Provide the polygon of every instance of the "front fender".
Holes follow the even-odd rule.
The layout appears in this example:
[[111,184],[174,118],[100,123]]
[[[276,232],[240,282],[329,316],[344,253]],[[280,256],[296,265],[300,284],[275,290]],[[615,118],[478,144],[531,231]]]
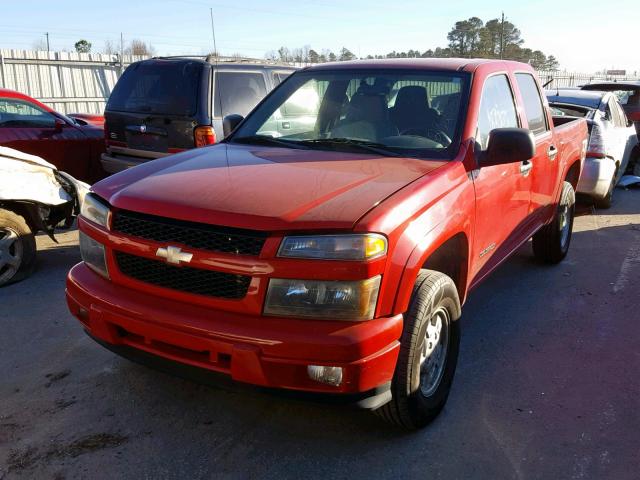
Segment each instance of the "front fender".
[[[454,279],[458,286],[461,303],[466,298],[467,284],[467,273],[469,269],[469,247],[472,236],[472,215],[464,209],[460,209],[447,216],[443,211],[438,212],[430,211],[429,215],[440,220],[431,230],[418,239],[414,237],[414,233],[408,228],[402,240],[413,246],[403,266],[402,273],[397,288],[393,311],[397,313],[405,312],[408,308],[415,282],[419,272],[435,252],[452,239],[462,235],[467,251],[459,251],[459,258],[462,275],[460,279]],[[462,195],[468,205],[474,206],[473,190],[470,197]]]

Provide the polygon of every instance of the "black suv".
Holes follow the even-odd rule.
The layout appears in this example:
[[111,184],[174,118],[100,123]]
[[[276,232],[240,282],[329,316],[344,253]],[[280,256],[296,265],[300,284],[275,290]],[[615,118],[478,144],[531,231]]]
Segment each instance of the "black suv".
[[102,155],[102,165],[107,172],[114,173],[150,160],[188,149],[212,144],[223,138],[222,118],[229,114],[246,115],[270,91],[296,69],[292,67],[254,61],[226,61],[210,57],[160,57],[133,63],[125,71],[114,88],[105,109],[105,133],[107,152]]

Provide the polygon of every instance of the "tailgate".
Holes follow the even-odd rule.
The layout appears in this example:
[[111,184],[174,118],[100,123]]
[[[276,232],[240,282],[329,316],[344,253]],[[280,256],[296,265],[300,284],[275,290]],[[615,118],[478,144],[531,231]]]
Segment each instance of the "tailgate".
[[173,153],[178,150],[194,148],[194,118],[184,118],[165,116],[151,115],[140,113],[118,112],[105,112],[105,126],[107,133],[107,145],[125,147],[131,150],[137,150],[161,153]]

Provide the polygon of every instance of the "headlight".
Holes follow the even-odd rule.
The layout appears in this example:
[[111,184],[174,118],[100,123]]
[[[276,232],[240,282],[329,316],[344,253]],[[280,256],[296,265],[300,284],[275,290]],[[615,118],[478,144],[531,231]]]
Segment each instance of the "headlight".
[[93,193],[87,193],[81,206],[81,215],[85,218],[103,227],[108,228],[108,219],[109,209],[108,205]]
[[81,231],[79,233],[79,243],[82,260],[93,270],[104,277],[109,278],[108,270],[106,264],[105,249],[103,245]]
[[284,238],[278,252],[278,257],[285,257],[334,260],[366,260],[382,256],[387,252],[387,241],[384,236],[377,234],[348,234],[342,235],[296,236],[288,236]]
[[311,318],[333,320],[368,320],[373,318],[377,300],[381,277],[377,276],[366,280],[356,281],[325,281],[286,279],[270,279],[264,309],[264,315]]

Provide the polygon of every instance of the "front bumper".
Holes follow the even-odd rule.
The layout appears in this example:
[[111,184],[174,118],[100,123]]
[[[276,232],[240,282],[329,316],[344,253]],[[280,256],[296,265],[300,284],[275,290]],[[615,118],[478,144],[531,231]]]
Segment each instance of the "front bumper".
[[[402,316],[385,317],[363,322],[308,320],[257,317],[215,310],[202,306],[179,302],[138,291],[133,291],[104,279],[80,262],[68,273],[66,295],[69,308],[93,338],[121,355],[143,361],[150,358],[189,367],[203,374],[221,375],[234,381],[261,387],[283,389],[351,401],[364,408],[376,408],[390,400],[389,388],[396,364],[402,327]],[[307,374],[307,365],[327,365],[343,367],[343,381],[338,387],[312,381]]]
[[616,172],[616,168],[615,161],[610,158],[594,158],[588,157],[585,161],[583,169],[577,187],[577,192],[596,198],[603,198],[607,195],[612,179]]

